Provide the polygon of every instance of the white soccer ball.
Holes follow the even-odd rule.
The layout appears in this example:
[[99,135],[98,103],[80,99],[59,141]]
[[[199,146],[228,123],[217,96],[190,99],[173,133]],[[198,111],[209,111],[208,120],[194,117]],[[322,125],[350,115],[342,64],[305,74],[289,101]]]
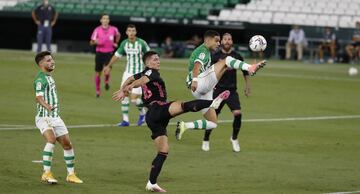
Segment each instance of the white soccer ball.
[[267,46],[267,42],[265,38],[263,36],[259,35],[256,35],[252,37],[249,42],[249,46],[252,51],[256,52],[263,51],[265,50]]
[[349,76],[356,76],[358,73],[358,69],[355,67],[350,67],[348,71]]

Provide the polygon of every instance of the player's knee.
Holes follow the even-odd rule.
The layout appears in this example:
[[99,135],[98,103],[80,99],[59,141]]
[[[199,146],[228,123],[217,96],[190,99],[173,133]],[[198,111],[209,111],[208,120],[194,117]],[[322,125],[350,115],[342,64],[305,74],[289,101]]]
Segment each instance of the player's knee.
[[234,110],[233,113],[234,118],[235,117],[241,115],[241,113],[242,115],[241,110]]
[[207,130],[217,128],[217,122],[213,121],[207,121],[207,127],[206,128]]
[[65,150],[69,150],[73,148],[72,147],[71,144],[67,145],[63,145],[63,149]]
[[47,138],[47,143],[55,144],[56,142],[56,138],[54,137],[49,137],[51,138]]
[[72,149],[72,145],[71,142],[66,142],[62,144],[62,146],[64,150],[68,150]]

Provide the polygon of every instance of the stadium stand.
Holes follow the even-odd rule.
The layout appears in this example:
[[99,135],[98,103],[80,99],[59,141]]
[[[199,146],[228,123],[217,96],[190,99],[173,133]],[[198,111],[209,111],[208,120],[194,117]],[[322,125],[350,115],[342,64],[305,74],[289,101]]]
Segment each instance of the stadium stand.
[[355,22],[360,20],[360,0],[319,0],[315,1],[311,0],[253,0],[246,4],[237,4],[234,8],[221,10],[219,16],[209,16],[208,19],[213,20],[223,21],[225,20],[267,24],[284,24],[289,25],[296,24],[306,26],[325,26],[345,28],[354,28]]
[[[120,16],[133,16],[154,17],[177,18],[206,18],[210,10],[219,10],[225,7],[239,3],[239,0],[59,0],[50,2],[59,12],[67,14],[96,14],[107,13]],[[23,1],[19,0],[15,0],[11,1],[7,0],[0,0],[0,10],[9,11],[13,11],[30,12],[33,8],[39,4],[38,0]]]

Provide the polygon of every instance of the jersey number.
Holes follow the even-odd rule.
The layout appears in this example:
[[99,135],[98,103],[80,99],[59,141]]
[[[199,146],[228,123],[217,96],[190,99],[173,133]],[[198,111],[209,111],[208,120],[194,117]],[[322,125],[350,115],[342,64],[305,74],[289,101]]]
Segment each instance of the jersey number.
[[[151,89],[150,91],[146,85],[143,85],[142,87],[144,99],[146,100],[150,98],[151,98],[152,94],[153,95],[151,91]],[[154,85],[158,88],[160,97],[164,97],[164,92],[160,84],[156,82],[153,82]]]

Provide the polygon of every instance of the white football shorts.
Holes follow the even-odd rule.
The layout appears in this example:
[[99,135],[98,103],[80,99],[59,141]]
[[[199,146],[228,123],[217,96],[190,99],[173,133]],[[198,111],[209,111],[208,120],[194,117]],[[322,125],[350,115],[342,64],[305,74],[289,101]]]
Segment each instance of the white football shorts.
[[35,122],[36,126],[40,131],[42,135],[46,130],[53,130],[55,137],[59,137],[68,134],[68,130],[64,122],[63,121],[60,117],[54,117],[56,118],[50,117],[35,117]]
[[[127,72],[125,70],[123,74],[122,80],[121,87],[127,79],[132,76],[134,75]],[[138,88],[133,88],[131,92],[132,94],[141,95],[142,95],[142,91],[141,87],[136,87]]]

